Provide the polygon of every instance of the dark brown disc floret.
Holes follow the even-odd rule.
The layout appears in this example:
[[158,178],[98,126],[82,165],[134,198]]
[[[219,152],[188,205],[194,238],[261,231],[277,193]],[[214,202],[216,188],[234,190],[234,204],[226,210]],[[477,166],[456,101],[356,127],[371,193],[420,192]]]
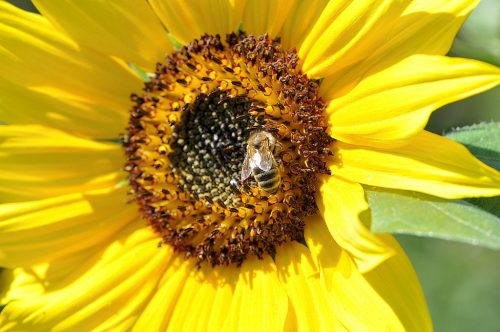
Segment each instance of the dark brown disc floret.
[[[265,35],[258,37],[230,34],[223,40],[218,36],[204,36],[167,57],[165,62],[157,64],[156,71],[150,82],[146,83],[142,95],[132,95],[134,106],[131,112],[125,146],[131,191],[149,224],[162,239],[162,243],[170,245],[201,263],[207,261],[213,265],[234,263],[239,265],[249,255],[273,255],[280,243],[303,240],[304,218],[317,213],[315,198],[317,187],[317,173],[329,173],[325,164],[333,139],[327,135],[323,112],[326,104],[318,97],[319,82],[308,78],[297,69],[298,59],[296,52],[285,52],[279,43]],[[258,143],[249,142],[255,132],[262,132],[265,139]],[[261,157],[268,149],[270,161],[265,167]],[[242,170],[246,166],[252,173],[242,181]],[[253,157],[250,169],[247,158],[251,153]]]

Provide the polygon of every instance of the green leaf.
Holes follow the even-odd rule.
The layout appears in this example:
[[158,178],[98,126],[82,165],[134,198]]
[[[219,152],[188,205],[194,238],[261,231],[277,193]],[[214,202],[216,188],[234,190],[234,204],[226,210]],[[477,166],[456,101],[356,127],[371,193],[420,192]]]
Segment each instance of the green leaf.
[[496,122],[484,123],[460,128],[445,135],[447,137],[465,145],[473,155],[486,164],[496,169],[500,169],[500,123]]
[[[465,145],[473,155],[486,164],[496,169],[500,169],[500,123],[496,122],[491,123],[484,123],[460,128],[446,135],[447,137]],[[488,197],[486,198],[474,198],[464,199],[468,202],[481,208],[493,214],[498,217],[500,217],[500,197]]]
[[375,232],[383,232],[408,234],[454,240],[495,249],[500,249],[500,218],[464,200],[447,200],[424,194],[406,191],[384,189],[371,187],[365,187],[368,200],[371,210],[372,217],[371,230]]
[[492,214],[498,217],[500,217],[500,196],[495,196],[497,197],[489,197],[473,198],[469,198],[463,199],[466,201]]
[[141,68],[132,63],[129,63],[129,67],[140,77],[143,82],[149,82],[150,80],[150,73],[149,73],[145,71]]
[[183,46],[171,33],[168,33],[167,36],[172,44],[175,51],[176,50],[181,50]]

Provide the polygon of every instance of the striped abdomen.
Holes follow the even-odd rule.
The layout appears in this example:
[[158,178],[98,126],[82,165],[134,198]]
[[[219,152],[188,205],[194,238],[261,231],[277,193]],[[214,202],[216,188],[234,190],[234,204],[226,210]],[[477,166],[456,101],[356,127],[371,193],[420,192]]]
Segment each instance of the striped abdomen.
[[281,180],[280,174],[279,173],[278,168],[274,167],[268,171],[264,171],[257,167],[253,168],[253,174],[258,186],[270,194],[274,194],[278,190]]

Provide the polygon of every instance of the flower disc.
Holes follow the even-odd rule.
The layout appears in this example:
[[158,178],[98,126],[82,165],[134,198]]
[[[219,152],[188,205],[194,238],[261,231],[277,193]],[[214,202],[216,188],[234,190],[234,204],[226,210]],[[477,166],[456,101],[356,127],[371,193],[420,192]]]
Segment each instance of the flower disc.
[[[278,245],[286,241],[301,241],[303,237],[304,217],[315,214],[316,173],[329,173],[325,165],[332,139],[326,133],[323,117],[324,103],[318,96],[319,82],[309,79],[297,69],[298,59],[296,52],[285,52],[278,41],[271,40],[266,35],[258,37],[230,34],[223,40],[218,36],[206,35],[167,57],[165,63],[158,63],[154,77],[145,86],[143,94],[131,96],[135,104],[131,112],[127,136],[124,144],[128,160],[126,167],[134,195],[151,227],[161,236],[162,242],[168,244],[201,262],[208,261],[213,265],[234,263],[239,264],[250,254],[260,257],[266,253],[273,255]],[[262,137],[260,143],[251,142],[252,137]]]

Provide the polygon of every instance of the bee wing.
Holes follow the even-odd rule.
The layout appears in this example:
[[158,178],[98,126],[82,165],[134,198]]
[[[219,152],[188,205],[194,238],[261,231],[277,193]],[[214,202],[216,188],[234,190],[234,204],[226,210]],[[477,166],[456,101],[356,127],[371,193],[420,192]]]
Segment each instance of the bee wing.
[[250,158],[251,160],[248,149],[244,159],[241,171],[241,180],[244,181],[251,175],[253,167]]
[[268,171],[272,168],[274,160],[274,158],[271,149],[270,151],[269,141],[267,138],[261,145],[259,149],[260,161],[258,167],[264,171]]

